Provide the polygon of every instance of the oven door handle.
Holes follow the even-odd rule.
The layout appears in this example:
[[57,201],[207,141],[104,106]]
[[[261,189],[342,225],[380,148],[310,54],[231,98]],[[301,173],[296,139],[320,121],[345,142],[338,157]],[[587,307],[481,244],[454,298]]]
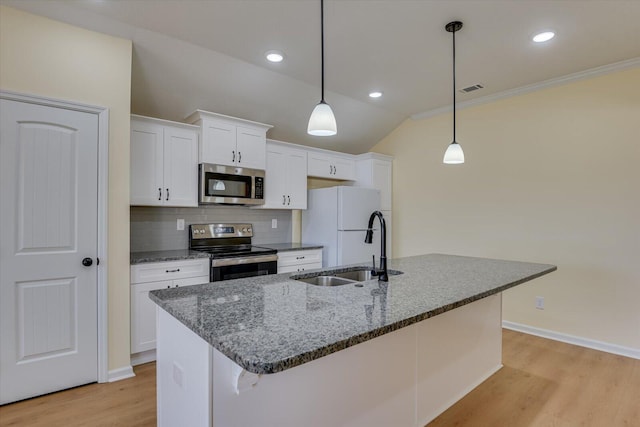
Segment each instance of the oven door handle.
[[211,267],[217,267],[248,264],[253,264],[263,262],[270,262],[277,261],[277,253],[272,255],[267,255],[248,257],[235,258],[217,259],[213,259],[211,263]]

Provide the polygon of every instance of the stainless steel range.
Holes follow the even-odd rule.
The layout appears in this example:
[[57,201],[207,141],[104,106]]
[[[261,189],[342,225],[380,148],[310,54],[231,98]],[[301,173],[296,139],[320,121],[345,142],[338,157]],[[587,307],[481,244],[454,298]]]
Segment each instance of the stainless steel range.
[[223,223],[216,224],[193,224],[189,226],[189,249],[208,252],[211,259],[210,278],[211,282],[240,278],[277,273],[277,250],[262,248],[250,245],[253,234],[253,228],[251,224]]

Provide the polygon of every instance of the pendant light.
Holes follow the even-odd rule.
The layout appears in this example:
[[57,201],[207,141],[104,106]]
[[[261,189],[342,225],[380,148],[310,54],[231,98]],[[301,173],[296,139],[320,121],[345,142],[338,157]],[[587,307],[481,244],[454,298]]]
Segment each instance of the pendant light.
[[321,62],[322,66],[321,73],[321,100],[314,109],[310,117],[307,130],[308,134],[316,136],[331,136],[337,134],[337,127],[335,117],[331,108],[325,101],[324,96],[324,25],[323,0],[321,0]]
[[455,33],[461,29],[463,25],[463,23],[459,21],[455,21],[448,23],[445,27],[446,31],[453,33],[453,140],[446,150],[443,161],[446,164],[460,164],[464,163],[464,154],[462,148],[456,140],[456,94],[455,51]]

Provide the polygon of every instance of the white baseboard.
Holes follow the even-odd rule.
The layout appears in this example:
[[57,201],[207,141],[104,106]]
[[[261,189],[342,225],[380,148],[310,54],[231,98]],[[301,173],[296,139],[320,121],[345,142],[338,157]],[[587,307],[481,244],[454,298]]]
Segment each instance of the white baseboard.
[[131,365],[108,371],[108,382],[113,382],[133,377],[136,376]]
[[622,346],[567,334],[544,329],[531,326],[503,320],[502,323],[503,328],[558,341],[570,344],[605,352],[632,358],[636,359],[640,359],[640,349]]
[[425,419],[419,421],[418,426],[425,426],[435,419],[460,400],[481,384],[489,378],[500,370],[503,366],[503,364],[499,364],[499,365],[492,369],[466,388],[457,396],[453,398],[445,404],[439,409]]
[[149,350],[137,353],[131,354],[130,359],[132,366],[135,366],[151,362],[156,361],[156,351],[155,349]]

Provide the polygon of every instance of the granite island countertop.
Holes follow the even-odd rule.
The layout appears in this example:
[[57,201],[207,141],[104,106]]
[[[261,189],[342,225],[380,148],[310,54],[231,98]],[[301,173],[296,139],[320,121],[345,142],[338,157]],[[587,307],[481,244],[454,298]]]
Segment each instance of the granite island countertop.
[[[556,266],[551,265],[437,254],[430,254],[389,260],[389,269],[403,271],[401,275],[390,275],[388,283],[375,280],[333,287],[321,287],[290,279],[291,273],[263,276],[153,291],[149,293],[151,299],[207,342],[249,372],[260,374],[276,373],[302,364],[489,296],[556,270]],[[348,271],[356,266],[324,269]],[[304,277],[314,273],[305,272]]]

